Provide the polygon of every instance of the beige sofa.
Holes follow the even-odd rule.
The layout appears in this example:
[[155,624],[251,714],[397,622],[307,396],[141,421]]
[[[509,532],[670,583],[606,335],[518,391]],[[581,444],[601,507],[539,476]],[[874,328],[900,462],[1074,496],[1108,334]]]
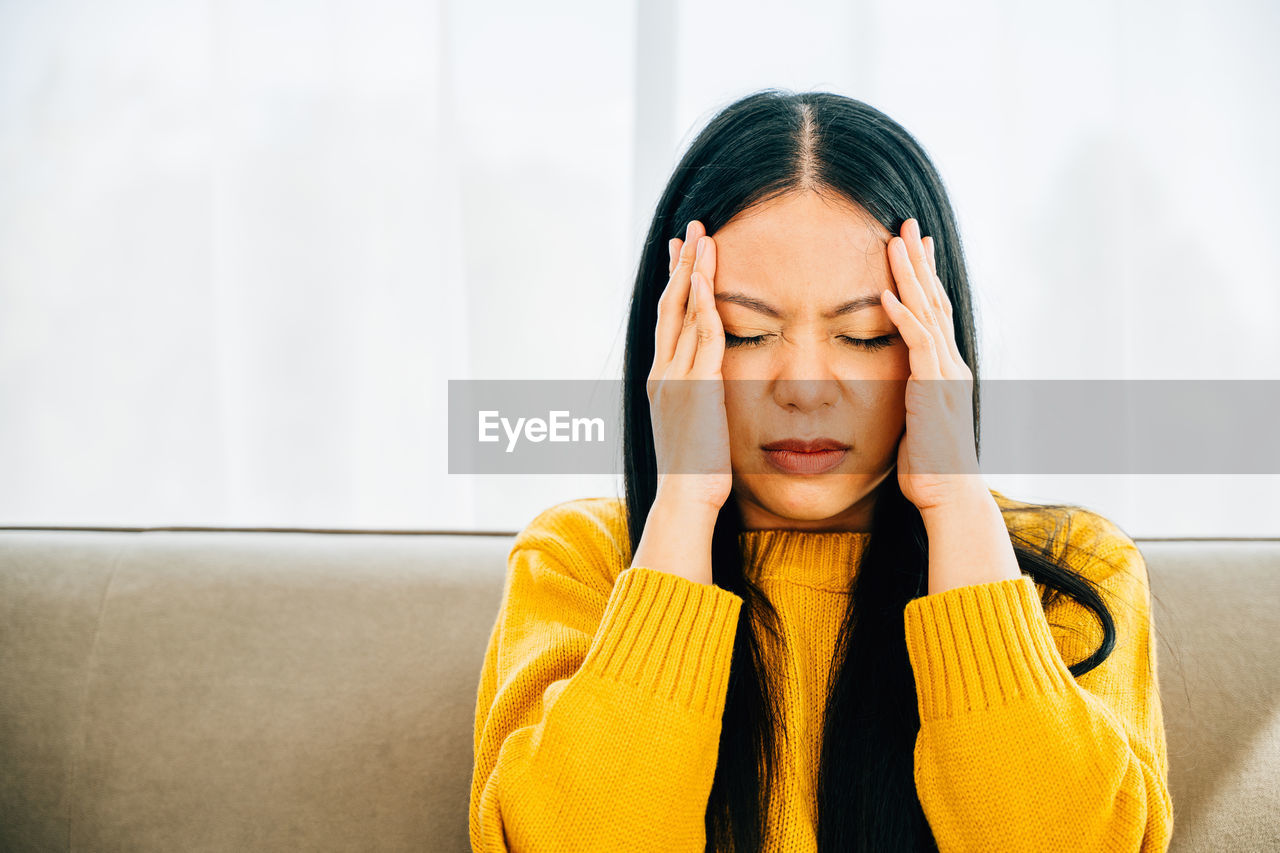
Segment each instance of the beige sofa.
[[[0,851],[466,851],[475,685],[500,598],[511,535],[177,530],[125,531],[0,528]],[[1177,851],[1280,851],[1280,539],[1200,541],[1138,540],[1150,567],[1159,640],[1159,672],[1167,726]]]

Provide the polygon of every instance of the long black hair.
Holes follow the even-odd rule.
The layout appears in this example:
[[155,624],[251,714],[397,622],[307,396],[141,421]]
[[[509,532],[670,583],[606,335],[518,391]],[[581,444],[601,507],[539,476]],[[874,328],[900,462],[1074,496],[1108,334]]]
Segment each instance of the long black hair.
[[[641,255],[629,311],[624,364],[623,413],[626,510],[631,553],[635,553],[659,483],[646,383],[653,362],[658,301],[668,278],[667,242],[697,218],[710,235],[744,209],[788,193],[811,191],[841,196],[864,209],[894,235],[911,216],[935,242],[937,271],[953,306],[954,334],[961,355],[973,374],[974,441],[978,448],[979,370],[972,302],[956,221],[940,178],[925,151],[907,131],[883,113],[861,101],[829,93],[766,89],[739,99],[717,113],[690,144],[660,197]],[[914,680],[902,628],[904,606],[927,589],[927,536],[919,510],[902,495],[895,471],[877,488],[868,543],[853,579],[829,689],[815,807],[820,851],[937,851],[914,786],[913,751],[920,724]],[[786,734],[770,681],[780,640],[777,614],[764,593],[744,575],[739,540],[741,517],[731,498],[719,513],[711,545],[714,583],[744,597],[733,653],[716,770],[706,812],[707,851],[757,851],[762,843],[772,790],[776,733]],[[1097,615],[1103,630],[1102,644],[1091,656],[1068,667],[1077,677],[1108,658],[1117,639],[1114,620],[1092,582],[1068,566],[1071,515],[1082,506],[1001,502],[1021,571],[1045,587],[1043,604],[1063,593]],[[1030,512],[1053,521],[1047,541],[1020,537],[1010,515]],[[751,627],[758,620],[764,638]]]

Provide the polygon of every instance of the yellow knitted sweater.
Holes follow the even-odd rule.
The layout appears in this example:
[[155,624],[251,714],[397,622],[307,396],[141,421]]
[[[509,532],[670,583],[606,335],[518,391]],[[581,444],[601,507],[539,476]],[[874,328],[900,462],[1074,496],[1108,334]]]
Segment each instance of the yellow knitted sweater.
[[[509,554],[507,579],[480,676],[475,717],[470,832],[472,850],[565,853],[569,851],[704,851],[704,817],[713,779],[741,597],[721,588],[630,563],[623,504],[616,498],[584,498],[561,503],[541,513],[519,534]],[[1066,667],[1097,650],[1103,631],[1092,613],[1064,596],[1045,608],[1031,576],[955,588],[911,600],[902,616],[922,721],[914,752],[916,790],[940,851],[1023,853],[1167,850],[1173,823],[1146,567],[1133,541],[1101,515],[1083,510],[1074,516],[1070,543],[1098,552],[1070,563],[1099,584],[1117,626],[1116,646],[1104,663],[1076,679]],[[781,790],[768,813],[766,850],[799,853],[817,850],[811,801],[820,754],[825,694],[848,587],[871,534],[768,529],[742,532],[744,571],[757,580],[781,616],[789,672],[779,680],[792,746],[779,765]],[[1053,523],[1031,510],[1022,534],[1044,536]],[[1001,508],[1021,505],[992,490]]]

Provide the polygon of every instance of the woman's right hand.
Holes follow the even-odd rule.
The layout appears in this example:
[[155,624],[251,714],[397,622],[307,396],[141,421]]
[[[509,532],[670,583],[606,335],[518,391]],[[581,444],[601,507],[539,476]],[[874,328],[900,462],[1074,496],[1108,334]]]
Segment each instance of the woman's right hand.
[[[690,221],[685,240],[674,238],[669,242],[669,280],[659,301],[654,361],[647,384],[659,476],[658,493],[680,503],[687,501],[719,511],[730,495],[732,484],[728,423],[721,366],[725,349],[725,334],[714,302],[715,245],[700,221]],[[696,251],[701,238],[702,251]]]

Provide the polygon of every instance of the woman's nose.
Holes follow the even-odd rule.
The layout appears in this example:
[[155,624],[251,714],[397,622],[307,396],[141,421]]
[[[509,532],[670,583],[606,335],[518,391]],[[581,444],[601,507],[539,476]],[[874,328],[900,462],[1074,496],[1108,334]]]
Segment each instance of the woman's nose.
[[807,410],[834,403],[839,397],[838,378],[820,347],[799,346],[784,355],[774,382],[774,397],[780,405],[793,406]]

